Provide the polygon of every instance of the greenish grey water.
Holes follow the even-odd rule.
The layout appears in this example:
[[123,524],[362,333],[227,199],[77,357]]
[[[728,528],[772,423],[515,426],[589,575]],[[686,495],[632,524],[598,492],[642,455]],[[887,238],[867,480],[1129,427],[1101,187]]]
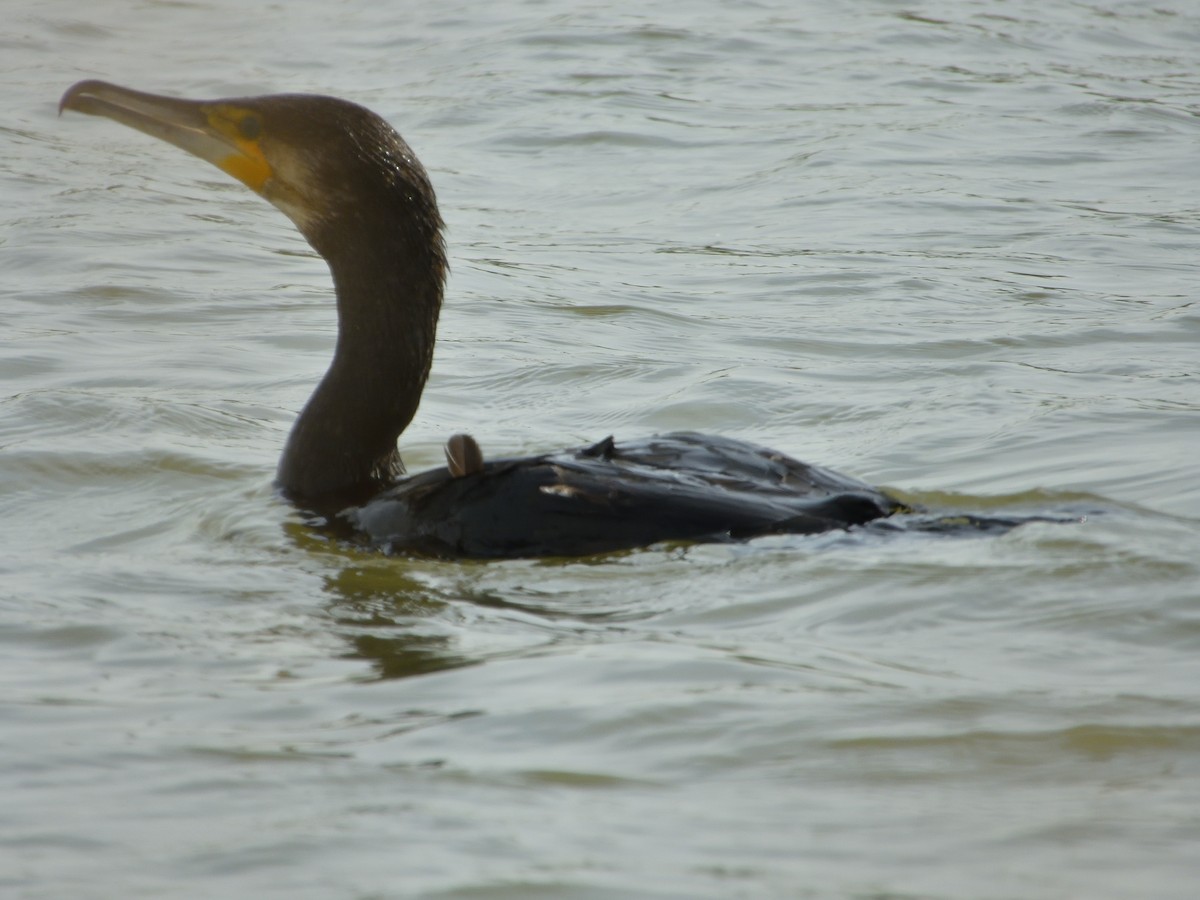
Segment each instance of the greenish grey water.
[[[1192,897],[1200,880],[1200,499],[1197,274],[1200,14],[1185,0],[950,3],[422,4],[59,3],[6,6],[3,71],[0,408],[0,894],[24,898],[93,897]],[[438,463],[445,436],[468,429],[494,454],[686,427],[757,440],[953,510],[1089,513],[1076,525],[1033,524],[998,538],[838,535],[645,552],[576,562],[445,563],[382,558],[322,542],[270,490],[285,430],[324,366],[334,338],[326,271],[278,212],[184,154],[101,120],[54,116],[61,90],[83,76],[196,97],[304,89],[344,95],[381,111],[405,134],[431,170],[448,223],[453,270],[433,380],[403,447],[411,469]]]

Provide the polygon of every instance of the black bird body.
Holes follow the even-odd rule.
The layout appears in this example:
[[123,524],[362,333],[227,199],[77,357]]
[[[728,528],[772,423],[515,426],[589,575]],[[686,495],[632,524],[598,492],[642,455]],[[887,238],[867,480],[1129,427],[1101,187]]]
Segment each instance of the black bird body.
[[97,81],[84,81],[66,91],[59,108],[105,116],[179,146],[226,171],[281,209],[330,266],[337,299],[338,338],[332,363],[292,428],[277,471],[278,486],[298,505],[321,513],[388,549],[471,557],[522,557],[590,554],[671,541],[731,540],[771,533],[811,533],[855,526],[897,511],[899,504],[869,485],[747,443],[696,434],[673,434],[630,443],[605,440],[591,447],[532,457],[484,461],[474,441],[457,435],[448,449],[449,466],[406,478],[396,441],[415,414],[431,364],[446,268],[440,217],[428,175],[404,140],[380,116],[347,101],[317,95],[279,95],[207,101],[183,100],[140,92]]
[[593,446],[538,456],[488,461],[479,473],[456,477],[439,468],[405,479],[362,506],[344,511],[342,517],[372,541],[394,551],[415,551],[443,556],[510,557],[593,554],[643,546],[662,541],[729,541],[776,533],[816,533],[861,524],[896,511],[897,504],[869,485],[749,443],[695,433],[674,433],[637,441],[615,443],[610,437]]

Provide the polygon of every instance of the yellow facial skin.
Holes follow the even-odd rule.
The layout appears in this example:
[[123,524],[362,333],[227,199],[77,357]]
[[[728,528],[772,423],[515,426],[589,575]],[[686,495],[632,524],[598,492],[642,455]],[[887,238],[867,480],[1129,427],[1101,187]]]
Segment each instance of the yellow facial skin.
[[275,173],[265,156],[260,143],[261,123],[257,114],[252,111],[227,104],[215,104],[201,107],[211,129],[225,137],[236,151],[219,160],[212,160],[217,166],[261,195],[265,193],[266,185]]

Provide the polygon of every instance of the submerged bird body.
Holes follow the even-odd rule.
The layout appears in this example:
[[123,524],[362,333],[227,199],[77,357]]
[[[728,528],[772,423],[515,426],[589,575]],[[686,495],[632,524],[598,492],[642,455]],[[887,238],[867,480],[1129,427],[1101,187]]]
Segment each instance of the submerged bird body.
[[430,180],[407,144],[381,117],[348,101],[313,95],[282,95],[210,101],[188,101],[139,92],[98,81],[84,81],[66,91],[59,108],[108,117],[176,145],[222,168],[285,212],[330,268],[337,296],[338,336],[332,364],[293,426],[277,471],[278,486],[297,504],[329,514],[373,543],[395,550],[478,557],[575,555],[638,547],[662,541],[730,540],[780,532],[812,533],[856,525],[896,512],[898,503],[868,485],[743,442],[691,434],[668,435],[632,443],[605,440],[591,447],[534,457],[485,461],[472,439],[457,435],[447,447],[448,467],[405,478],[396,440],[415,414],[430,368],[446,269],[440,217]]
[[350,523],[374,542],[394,550],[413,550],[438,555],[492,557],[592,554],[648,545],[660,541],[727,541],[780,533],[816,533],[861,524],[891,513],[897,505],[867,484],[748,443],[693,433],[674,433],[632,442],[602,441],[593,446],[539,456],[488,461],[478,473],[455,477],[440,469],[413,476],[346,515]]

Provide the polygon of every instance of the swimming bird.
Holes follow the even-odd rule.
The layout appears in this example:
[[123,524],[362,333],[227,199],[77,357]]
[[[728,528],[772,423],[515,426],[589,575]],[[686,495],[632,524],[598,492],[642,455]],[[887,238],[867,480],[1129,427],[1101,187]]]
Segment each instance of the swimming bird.
[[602,440],[589,446],[528,457],[485,459],[475,439],[457,434],[446,445],[447,466],[406,477],[396,441],[415,415],[430,370],[447,266],[439,209],[429,177],[406,141],[380,116],[351,102],[326,95],[288,94],[212,100],[177,99],[87,79],[66,90],[59,108],[108,118],[175,145],[219,167],[283,211],[330,268],[336,296],[338,331],[332,363],[295,422],[277,468],[277,486],[298,507],[317,513],[364,542],[395,552],[479,558],[574,556],[636,548],[662,542],[730,541],[777,533],[815,533],[857,526],[897,511],[901,504],[866,483],[743,441],[691,433],[672,433],[634,441]]

